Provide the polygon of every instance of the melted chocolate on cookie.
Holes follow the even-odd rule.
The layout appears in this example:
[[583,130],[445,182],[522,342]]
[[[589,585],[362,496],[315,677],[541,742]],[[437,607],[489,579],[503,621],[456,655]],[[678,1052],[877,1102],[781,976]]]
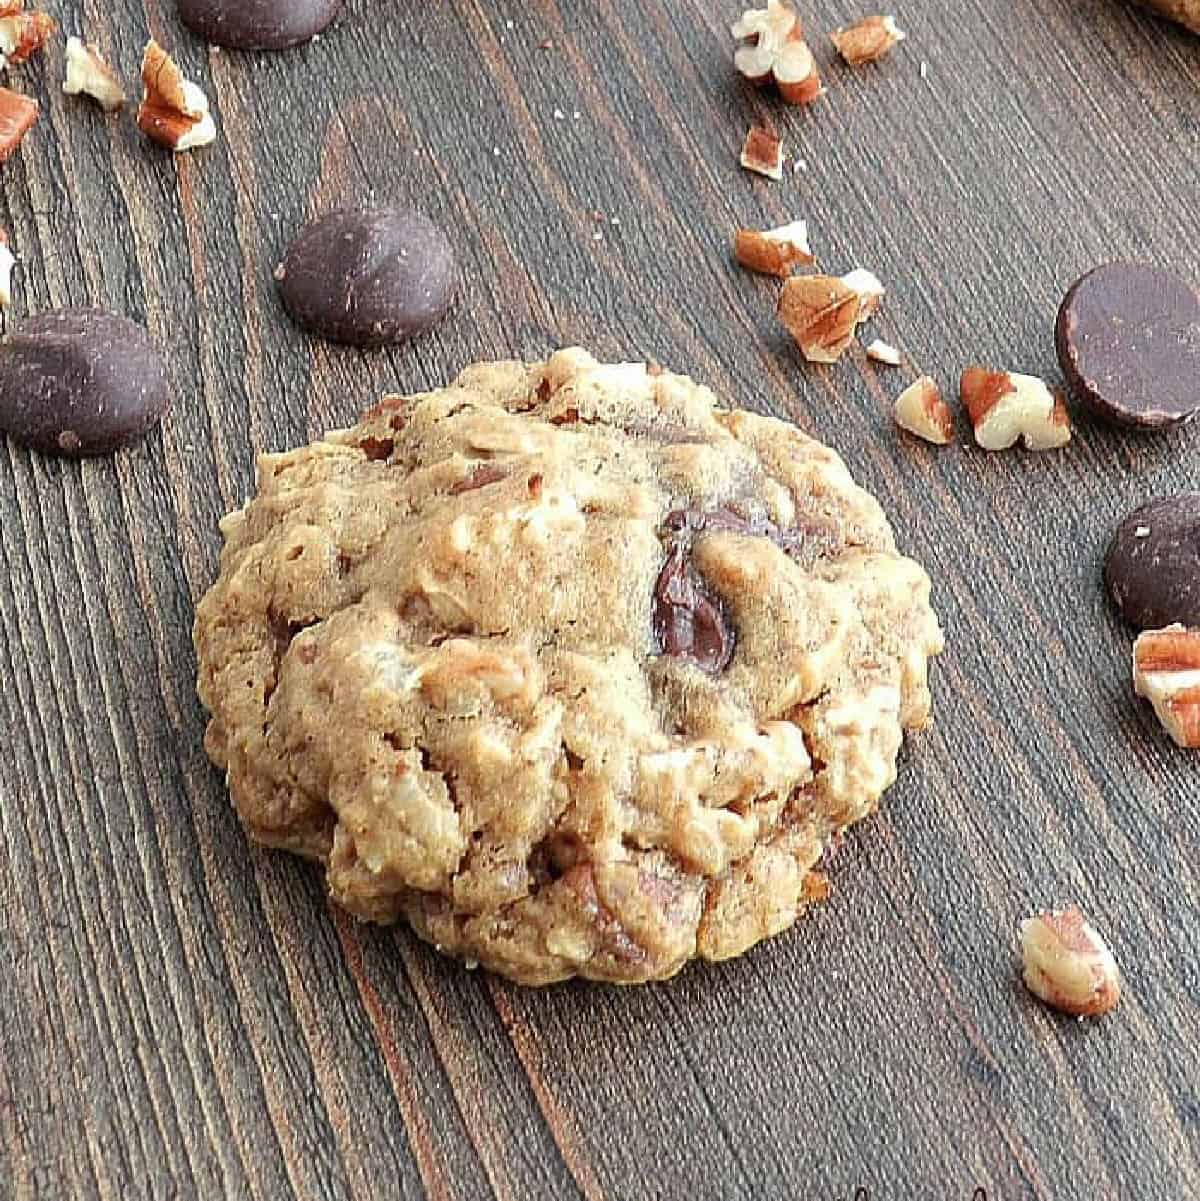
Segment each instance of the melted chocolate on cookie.
[[653,623],[655,639],[664,655],[691,661],[708,674],[719,674],[730,664],[737,637],[722,601],[715,596],[692,561],[692,547],[697,536],[707,532],[725,532],[769,539],[793,560],[806,561],[832,548],[836,539],[828,528],[812,523],[789,527],[779,526],[764,518],[749,519],[725,506],[714,510],[675,510],[665,519],[663,535],[668,545],[668,556],[655,586]]

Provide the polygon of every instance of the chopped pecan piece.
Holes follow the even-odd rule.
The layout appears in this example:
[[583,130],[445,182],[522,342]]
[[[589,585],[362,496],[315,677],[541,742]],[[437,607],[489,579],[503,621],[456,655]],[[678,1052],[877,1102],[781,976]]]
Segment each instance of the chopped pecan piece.
[[834,45],[848,65],[855,66],[876,61],[891,51],[906,35],[897,28],[894,17],[890,15],[874,15],[866,18],[848,27],[837,30],[831,37]]
[[1113,1010],[1120,998],[1120,972],[1110,949],[1078,908],[1073,906],[1061,911],[1047,911],[1025,921],[1020,929],[1025,983],[1032,993],[1052,1008],[1077,1017],[1098,1016]]
[[819,363],[836,363],[850,344],[859,321],[862,301],[859,293],[840,278],[824,275],[793,276],[786,281],[778,303],[778,316],[799,346],[806,360]]
[[821,81],[811,50],[804,39],[802,25],[791,5],[781,0],[770,0],[764,9],[747,9],[731,31],[735,37],[744,41],[735,53],[735,68],[747,79],[760,86],[774,84],[785,102],[792,104],[808,104],[822,93]]
[[765,176],[774,180],[781,180],[784,157],[782,142],[774,131],[764,126],[756,125],[751,127],[746,136],[740,156],[741,166],[745,169]]
[[1151,702],[1161,724],[1179,746],[1188,749],[1200,748],[1200,631],[1177,624],[1164,629],[1144,632],[1136,639],[1133,655],[1133,674],[1136,694]]
[[57,23],[48,15],[39,11],[25,12],[23,0],[12,3],[0,4],[0,67],[15,65],[25,62],[35,53],[40,50],[57,29]]
[[859,267],[842,277],[842,282],[858,294],[860,299],[858,322],[863,323],[876,314],[885,295],[885,288],[876,275],[868,269]]
[[942,397],[935,381],[930,376],[923,376],[901,392],[896,401],[894,413],[896,423],[903,429],[935,445],[946,445],[952,440],[954,429],[952,413]]
[[902,353],[895,347],[876,337],[866,348],[866,355],[872,360],[889,366],[898,367],[902,365],[903,361]]
[[63,87],[64,93],[71,95],[86,95],[94,99],[107,113],[121,108],[126,101],[126,94],[118,78],[94,44],[84,44],[78,37],[70,37],[67,42],[66,55],[67,74]]
[[735,256],[740,265],[752,271],[786,278],[797,264],[810,264],[815,260],[808,243],[807,223],[801,220],[767,231],[740,229],[735,234]]
[[1029,450],[1055,449],[1064,446],[1071,438],[1070,418],[1062,395],[1051,392],[1042,379],[1013,372],[993,371],[974,365],[963,372],[960,383],[960,396],[971,420],[977,443],[988,451],[1006,450],[1021,439]]
[[5,88],[0,88],[0,162],[4,161],[16,151],[25,135],[37,120],[39,115],[39,107],[36,101]]
[[185,78],[175,60],[152,38],[145,50],[142,67],[143,97],[137,116],[138,128],[153,140],[173,151],[180,152],[210,144],[215,140],[216,132],[206,96],[198,86]]

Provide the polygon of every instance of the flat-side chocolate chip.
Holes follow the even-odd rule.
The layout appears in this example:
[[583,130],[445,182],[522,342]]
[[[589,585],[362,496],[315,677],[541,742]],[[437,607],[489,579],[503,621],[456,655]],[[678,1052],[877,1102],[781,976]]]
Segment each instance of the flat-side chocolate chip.
[[1074,283],[1061,304],[1056,325],[1056,345],[1063,372],[1078,401],[1103,418],[1122,425],[1149,428],[1177,425],[1192,418],[1200,408],[1200,291],[1169,271],[1135,263],[1113,263],[1096,268]]
[[327,27],[341,9],[343,0],[179,0],[179,13],[185,25],[209,42],[236,49],[279,50],[308,41]]
[[1190,626],[1200,626],[1200,493],[1194,492],[1157,499],[1135,510],[1119,526],[1107,552],[1104,573],[1109,594],[1125,619],[1139,629],[1160,629],[1177,622]]
[[295,320],[305,328],[332,341],[367,347],[403,341],[433,325],[447,311],[454,294],[456,275],[454,254],[444,232],[421,215],[391,208],[335,211],[307,225],[292,243],[277,274],[284,304]]
[[94,455],[118,449],[140,438],[163,416],[171,401],[162,358],[146,331],[131,320],[95,309],[68,309],[33,316],[0,345],[0,428],[18,441],[36,450],[70,456]]

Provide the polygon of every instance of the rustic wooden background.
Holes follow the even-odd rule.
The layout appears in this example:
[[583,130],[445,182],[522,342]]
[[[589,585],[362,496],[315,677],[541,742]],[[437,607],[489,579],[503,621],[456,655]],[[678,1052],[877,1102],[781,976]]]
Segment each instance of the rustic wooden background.
[[[169,0],[45,1],[67,30],[96,38],[132,81],[148,30],[171,47],[212,98],[222,135],[216,147],[176,160],[140,139],[131,123],[61,96],[62,42],[8,79],[43,102],[43,120],[0,174],[0,214],[21,259],[16,314],[89,301],[143,319],[168,351],[177,403],[162,430],[136,451],[79,466],[0,447],[0,1199],[673,1198],[924,1201],[1196,1197],[1200,1192],[1200,760],[1173,749],[1127,686],[1129,638],[1102,599],[1097,565],[1111,527],[1136,501],[1197,482],[1197,431],[1129,436],[1083,422],[1065,453],[990,457],[965,443],[939,453],[894,434],[887,404],[918,366],[950,385],[969,360],[1056,376],[1051,330],[1058,297],[1083,268],[1115,256],[1147,257],[1199,276],[1200,41],[1112,0],[913,0],[897,14],[911,37],[887,63],[855,73],[832,63],[823,35],[853,14],[842,0],[804,0],[830,93],[812,112],[786,111],[740,88],[728,65],[737,0],[350,0],[338,25],[308,48],[272,57],[207,50],[181,28]],[[251,489],[253,450],[287,447],[351,419],[386,390],[418,390],[485,356],[540,355],[565,342],[691,369],[733,402],[784,416],[835,445],[894,517],[902,543],[930,566],[951,646],[936,668],[937,726],[906,749],[899,784],[835,862],[833,900],[800,928],[735,962],[634,991],[574,985],[530,993],[442,961],[402,930],[364,929],[330,908],[311,868],[249,847],[200,746],[203,717],[193,691],[192,606],[214,575],[218,518]],[[283,318],[270,274],[297,225],[336,202],[375,199],[416,205],[445,223],[461,255],[465,286],[452,318],[410,347],[367,355],[310,342]],[[878,331],[909,353],[914,369],[875,368],[857,354],[833,369],[807,370],[773,319],[775,286],[730,265],[732,228],[807,216],[824,265],[873,267],[890,288]],[[1124,964],[1128,994],[1117,1014],[1092,1026],[1060,1020],[1032,1002],[1016,981],[1015,926],[1032,908],[1075,898],[1089,910]],[[736,154],[750,117],[770,111],[805,169],[774,185],[740,172]]]

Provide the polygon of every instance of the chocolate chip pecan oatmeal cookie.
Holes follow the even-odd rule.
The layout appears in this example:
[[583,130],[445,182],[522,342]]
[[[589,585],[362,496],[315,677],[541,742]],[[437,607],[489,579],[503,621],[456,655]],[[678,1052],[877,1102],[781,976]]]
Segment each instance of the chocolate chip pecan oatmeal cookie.
[[816,866],[843,829],[872,811],[894,778],[902,732],[928,723],[927,659],[943,646],[924,570],[897,552],[886,518],[833,452],[780,421],[717,407],[713,393],[686,378],[636,364],[604,365],[573,349],[540,364],[481,363],[438,392],[385,400],[355,427],[290,453],[260,458],[258,496],[225,520],[220,577],[198,609],[199,689],[212,715],[206,744],[253,839],[321,861],[334,899],[358,916],[383,923],[402,918],[442,950],[531,985],[580,976],[624,983],[669,977],[691,958],[726,959],[789,927],[826,886]]

